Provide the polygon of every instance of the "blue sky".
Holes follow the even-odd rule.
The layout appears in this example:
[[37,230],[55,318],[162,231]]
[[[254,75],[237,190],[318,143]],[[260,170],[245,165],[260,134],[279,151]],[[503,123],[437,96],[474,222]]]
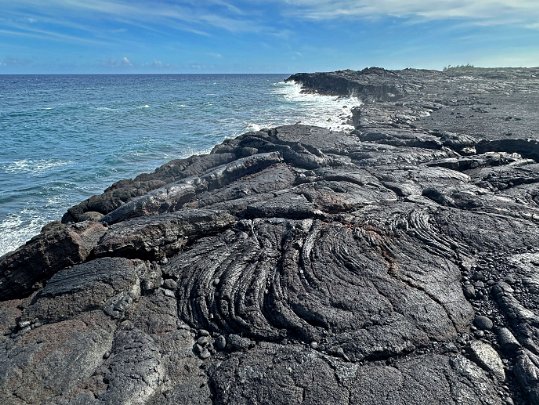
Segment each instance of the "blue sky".
[[357,69],[369,66],[439,68],[450,65],[470,63],[479,66],[539,66],[539,0],[253,0],[0,0],[0,74],[5,73],[289,73],[303,71],[324,71],[348,68]]

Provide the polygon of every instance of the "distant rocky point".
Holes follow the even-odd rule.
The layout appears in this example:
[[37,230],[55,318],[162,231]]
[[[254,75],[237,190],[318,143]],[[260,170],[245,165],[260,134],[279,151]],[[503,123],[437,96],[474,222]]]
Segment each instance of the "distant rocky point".
[[69,209],[60,222],[51,223],[26,245],[0,258],[0,403],[15,404],[534,404],[539,401],[539,69],[449,69],[443,72],[411,69],[399,71],[373,69],[294,75],[289,78],[310,91],[341,96],[356,95],[364,101],[351,118],[356,129],[347,134],[301,124],[251,132],[217,145],[210,154],[171,161],[151,173],[121,182]]

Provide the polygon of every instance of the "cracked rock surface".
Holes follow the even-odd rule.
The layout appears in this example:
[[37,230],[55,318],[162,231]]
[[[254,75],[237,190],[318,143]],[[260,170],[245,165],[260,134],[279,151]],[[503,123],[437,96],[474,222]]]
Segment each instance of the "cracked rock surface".
[[291,76],[308,91],[340,95],[357,94],[364,102],[351,117],[356,129],[347,134],[299,124],[252,132],[217,145],[210,154],[172,161],[150,173],[116,183],[101,194],[70,208],[60,222],[51,223],[26,245],[0,258],[0,400],[10,404],[464,404],[539,404],[539,113],[539,69],[454,69],[445,72],[370,68],[360,72],[347,71]]

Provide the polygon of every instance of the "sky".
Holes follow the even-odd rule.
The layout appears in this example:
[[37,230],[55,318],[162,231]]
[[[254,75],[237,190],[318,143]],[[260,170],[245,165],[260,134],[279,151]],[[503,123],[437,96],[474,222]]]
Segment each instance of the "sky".
[[539,66],[539,0],[204,0],[0,0],[0,74],[37,73],[285,73],[357,69],[372,66],[394,69],[410,67],[440,69],[449,65],[472,64],[476,66]]

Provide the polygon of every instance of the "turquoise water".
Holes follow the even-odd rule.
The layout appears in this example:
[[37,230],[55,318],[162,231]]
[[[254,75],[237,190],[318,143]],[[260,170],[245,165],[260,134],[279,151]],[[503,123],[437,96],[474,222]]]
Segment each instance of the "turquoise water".
[[298,122],[343,128],[351,108],[358,100],[301,94],[299,86],[284,83],[285,75],[119,75],[26,76],[0,76],[0,255],[14,249],[36,234],[48,222],[59,219],[68,207],[94,194],[98,193],[115,181],[151,171],[168,160],[206,152],[223,140],[254,129]]

